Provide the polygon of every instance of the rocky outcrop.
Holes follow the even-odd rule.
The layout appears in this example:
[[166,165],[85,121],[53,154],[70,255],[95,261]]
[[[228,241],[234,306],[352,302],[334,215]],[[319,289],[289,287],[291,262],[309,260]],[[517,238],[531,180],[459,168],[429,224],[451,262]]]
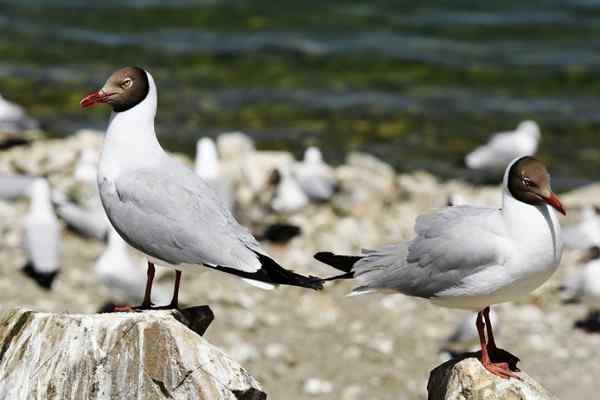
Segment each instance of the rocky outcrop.
[[427,388],[428,388],[428,400],[557,400],[554,396],[547,392],[544,388],[523,372],[519,372],[520,379],[503,379],[496,376],[484,369],[480,361],[472,354],[461,357],[455,358],[435,368],[431,372]]
[[237,363],[200,336],[212,320],[212,313],[208,307],[198,307],[183,312],[171,311],[85,315],[41,313],[23,309],[9,309],[0,311],[0,399],[200,399],[254,400],[267,398],[257,381]]

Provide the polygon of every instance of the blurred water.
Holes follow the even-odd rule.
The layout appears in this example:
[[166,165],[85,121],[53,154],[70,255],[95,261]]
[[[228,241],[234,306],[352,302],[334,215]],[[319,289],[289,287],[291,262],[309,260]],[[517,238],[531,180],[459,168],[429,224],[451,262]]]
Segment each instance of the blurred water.
[[600,1],[510,1],[489,5],[477,1],[425,2],[356,1],[275,3],[264,1],[178,1],[132,0],[124,1],[0,1],[0,91],[31,108],[51,132],[62,135],[77,126],[103,126],[107,112],[80,112],[76,101],[79,95],[100,84],[111,70],[126,64],[146,65],[158,79],[161,92],[159,127],[167,147],[188,152],[197,137],[229,129],[247,129],[264,147],[289,149],[299,153],[308,144],[322,145],[329,159],[339,160],[347,150],[373,151],[401,169],[426,168],[445,177],[463,176],[462,156],[494,131],[512,129],[521,119],[532,118],[541,123],[544,139],[540,155],[552,163],[553,170],[567,182],[592,180],[599,176],[600,159],[596,131],[600,123],[597,73],[600,66]]

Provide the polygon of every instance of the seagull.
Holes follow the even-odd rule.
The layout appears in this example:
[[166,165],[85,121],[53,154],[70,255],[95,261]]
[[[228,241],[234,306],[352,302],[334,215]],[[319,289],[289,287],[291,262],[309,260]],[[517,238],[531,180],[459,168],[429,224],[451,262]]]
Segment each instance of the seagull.
[[[100,281],[109,291],[113,299],[119,302],[129,303],[142,301],[145,287],[146,275],[141,264],[137,262],[129,253],[129,247],[117,232],[111,228],[109,233],[108,244],[106,248],[95,264],[95,272]],[[166,304],[170,299],[161,291],[154,290],[152,294],[152,301],[158,304]]]
[[59,270],[60,241],[61,237],[60,226],[52,207],[50,189],[46,179],[38,178],[32,184],[30,191],[31,202],[29,211],[23,221],[24,231],[23,244],[27,261],[23,271],[44,289],[51,289],[54,280]]
[[100,90],[91,93],[81,100],[81,107],[88,107],[98,103],[107,103],[112,109],[99,166],[98,183],[100,198],[112,225],[127,243],[148,257],[148,276],[144,301],[137,309],[152,309],[151,292],[156,263],[174,268],[176,275],[172,301],[166,308],[177,308],[179,287],[182,270],[193,270],[202,266],[239,276],[246,281],[264,289],[271,289],[280,284],[316,289],[322,289],[322,282],[318,277],[300,275],[282,267],[269,257],[249,231],[238,223],[207,183],[192,170],[167,154],[160,145],[155,133],[154,122],[157,106],[157,89],[152,75],[139,67],[126,67],[113,73]]
[[81,151],[80,156],[75,168],[74,175],[75,181],[86,184],[91,183],[96,183],[97,179],[97,171],[99,159],[99,155],[97,151],[93,149],[85,149]]
[[81,153],[74,172],[73,177],[81,186],[83,197],[79,204],[72,202],[62,193],[55,193],[53,197],[57,215],[71,228],[76,232],[86,237],[104,241],[107,237],[110,224],[107,218],[100,199],[97,184],[97,174],[99,158],[98,152],[92,149],[84,149]]
[[568,276],[561,287],[561,297],[564,301],[569,303],[580,302],[587,305],[594,310],[600,310],[600,247],[595,246],[590,248],[586,262],[578,268],[575,272]]
[[465,161],[468,168],[479,170],[495,170],[503,168],[512,160],[518,157],[525,156],[532,156],[536,153],[541,136],[540,129],[536,122],[527,120],[520,123],[515,131],[497,133],[493,135],[489,142],[470,153],[466,156]]
[[[415,228],[416,236],[413,240],[385,246],[377,250],[364,250],[361,256],[342,256],[327,252],[317,253],[315,258],[346,273],[326,280],[355,278],[359,284],[350,294],[356,295],[374,292],[399,292],[406,295],[428,299],[434,304],[445,307],[467,309],[478,312],[476,325],[480,340],[482,365],[488,370],[501,377],[519,377],[509,368],[509,363],[493,361],[501,351],[496,346],[493,336],[489,306],[523,297],[544,283],[558,267],[562,253],[560,226],[555,210],[565,215],[563,205],[550,188],[550,176],[543,163],[527,155],[511,162],[504,174],[501,209],[466,206],[447,207],[417,219]],[[487,328],[487,345],[484,329]]]
[[306,206],[308,202],[308,197],[299,185],[292,173],[292,166],[286,163],[275,169],[271,177],[270,183],[276,186],[273,197],[271,201],[271,208],[277,212],[284,213],[292,213]]
[[222,202],[226,205],[228,209],[232,209],[233,205],[233,199],[230,182],[226,177],[222,176],[220,169],[219,160],[216,144],[211,138],[206,137],[198,140],[196,147],[195,170],[198,175],[216,192]]
[[327,201],[332,197],[336,190],[337,184],[335,175],[333,171],[323,160],[321,152],[317,147],[310,147],[305,150],[303,161],[295,165],[293,173],[301,188],[310,199],[318,202]]
[[[81,206],[68,200],[64,194],[60,193],[56,193],[52,198],[56,208],[56,213],[71,229],[85,237],[92,238],[102,241],[106,240],[110,225],[105,212],[101,204],[96,205],[94,201],[90,201],[86,206]],[[101,201],[98,198],[98,203]]]
[[0,131],[19,132],[24,130],[37,128],[37,122],[27,116],[22,107],[7,100],[0,94]]
[[0,200],[13,200],[22,196],[26,196],[32,184],[37,178],[31,176],[21,175],[0,175]]
[[581,222],[565,227],[563,234],[563,239],[565,247],[576,249],[582,249],[594,246],[600,246],[600,208],[589,206],[582,209]]

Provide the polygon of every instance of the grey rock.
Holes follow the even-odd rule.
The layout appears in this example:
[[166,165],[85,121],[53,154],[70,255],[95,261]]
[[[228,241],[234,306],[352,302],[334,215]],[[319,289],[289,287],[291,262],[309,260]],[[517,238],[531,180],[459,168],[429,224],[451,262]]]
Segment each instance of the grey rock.
[[206,308],[180,313],[176,311],[155,311],[140,313],[125,313],[88,315],[43,313],[22,309],[5,309],[0,312],[0,398],[9,399],[204,399],[250,400],[266,398],[258,382],[239,365],[184,324],[199,313],[204,321],[212,319],[212,313],[206,314]]
[[478,359],[468,355],[448,361],[432,370],[427,387],[429,400],[558,400],[524,372],[518,373],[522,380],[500,378],[485,370]]

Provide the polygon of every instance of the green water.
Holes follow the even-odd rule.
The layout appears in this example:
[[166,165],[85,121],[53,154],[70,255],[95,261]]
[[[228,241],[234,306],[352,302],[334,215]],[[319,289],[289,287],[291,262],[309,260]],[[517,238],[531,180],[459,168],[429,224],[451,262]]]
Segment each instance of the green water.
[[491,7],[475,1],[441,2],[419,2],[418,6],[389,1],[298,2],[236,1],[64,1],[49,2],[31,1],[0,1],[0,93],[26,107],[52,135],[67,135],[80,127],[104,128],[108,114],[107,109],[80,110],[79,98],[100,85],[113,69],[132,63],[150,69],[159,85],[158,129],[163,143],[168,149],[192,153],[196,138],[229,130],[242,130],[254,137],[260,148],[287,149],[299,154],[306,145],[321,145],[328,160],[339,163],[349,150],[373,152],[403,171],[423,167],[443,177],[466,177],[462,161],[465,153],[485,140],[492,131],[512,129],[523,119],[536,119],[542,128],[543,140],[540,152],[564,188],[600,177],[600,150],[596,133],[600,125],[598,106],[600,54],[595,43],[600,36],[600,1],[566,1],[502,2]]

